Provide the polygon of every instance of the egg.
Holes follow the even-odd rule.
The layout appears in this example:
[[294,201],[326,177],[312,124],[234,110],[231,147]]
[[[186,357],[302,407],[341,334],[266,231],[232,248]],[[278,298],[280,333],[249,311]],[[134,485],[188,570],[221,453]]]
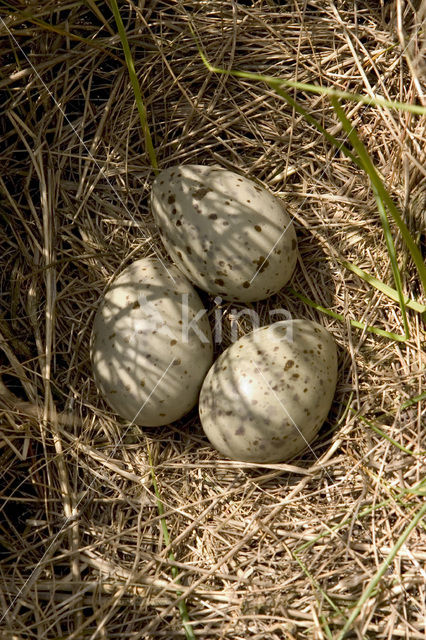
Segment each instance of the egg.
[[184,165],[169,168],[160,172],[154,180],[151,193],[151,209],[161,234],[164,245],[175,263],[192,282],[210,294],[234,301],[247,302],[264,299],[279,291],[289,280],[295,267],[297,242],[293,224],[281,201],[261,186],[235,173],[216,166]]
[[221,354],[209,371],[202,386],[199,403],[199,411],[202,427],[212,445],[223,455],[235,460],[260,463],[282,462],[291,459],[307,447],[317,433],[329,412],[336,387],[337,371],[337,354],[334,339],[328,331],[317,323],[301,319],[281,321],[255,330],[237,340]]
[[98,308],[93,325],[91,344],[91,359],[96,385],[111,408],[125,420],[139,425],[156,426],[167,424],[180,418],[193,408],[197,402],[201,384],[213,360],[213,347],[211,331],[206,312],[199,296],[191,284],[174,265],[165,265],[159,260],[152,258],[144,258],[136,261],[122,271],[110,286]]

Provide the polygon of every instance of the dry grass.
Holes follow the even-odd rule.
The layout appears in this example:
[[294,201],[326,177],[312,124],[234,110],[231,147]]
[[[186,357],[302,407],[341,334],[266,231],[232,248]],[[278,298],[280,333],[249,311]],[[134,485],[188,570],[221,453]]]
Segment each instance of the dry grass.
[[[37,2],[1,2],[1,99],[0,186],[2,194],[1,268],[0,511],[0,639],[144,639],[184,637],[176,602],[182,588],[196,636],[207,640],[337,638],[353,607],[423,500],[414,489],[423,478],[424,456],[405,453],[362,421],[364,416],[406,449],[425,450],[425,432],[419,401],[402,410],[401,404],[424,391],[421,317],[409,311],[411,338],[405,344],[368,334],[315,311],[287,291],[255,306],[265,319],[269,308],[284,306],[295,316],[315,319],[332,331],[340,351],[339,383],[333,408],[311,452],[287,465],[256,466],[221,460],[205,440],[195,411],[179,423],[159,429],[125,428],[101,400],[92,379],[88,348],[92,320],[100,296],[115,273],[134,259],[164,250],[148,209],[148,195],[153,178],[114,21],[106,4]],[[211,63],[404,100],[421,102],[426,4],[405,2],[293,1],[281,8],[273,2],[165,2],[124,3],[121,9],[141,85],[160,168],[179,163],[217,163],[263,181],[286,203],[295,221],[301,255],[291,286],[327,308],[392,332],[404,333],[398,306],[342,267],[341,260],[352,262],[391,285],[389,260],[368,179],[265,86],[206,72],[187,25],[190,15]],[[353,104],[346,107],[416,240],[421,236],[425,203],[425,124],[421,117]],[[425,524],[418,524],[348,632],[347,638],[426,638]],[[147,446],[151,452],[182,587],[173,584],[150,475]],[[321,97],[298,93],[303,106],[337,136],[344,137],[328,100]],[[405,293],[416,299],[421,295],[415,271],[402,243],[396,239]],[[228,338],[231,306],[226,305]]]

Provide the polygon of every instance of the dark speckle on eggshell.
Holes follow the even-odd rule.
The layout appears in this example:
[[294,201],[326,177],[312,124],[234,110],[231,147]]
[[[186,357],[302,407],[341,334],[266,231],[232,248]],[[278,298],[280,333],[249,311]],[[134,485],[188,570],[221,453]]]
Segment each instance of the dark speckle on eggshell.
[[[123,270],[106,293],[95,317],[92,333],[91,358],[96,384],[114,411],[125,420],[145,426],[156,426],[169,423],[181,417],[196,404],[201,384],[211,364],[213,348],[208,320],[204,315],[200,320],[203,334],[211,341],[203,344],[194,331],[186,344],[176,340],[167,339],[167,330],[176,334],[180,314],[172,294],[180,295],[187,293],[188,299],[189,323],[204,307],[195,290],[177,268],[173,264],[167,267],[174,278],[174,285],[163,266],[156,258],[142,258]],[[183,366],[177,370],[170,366],[170,351],[176,356],[172,364]],[[175,313],[163,305],[172,300],[176,309]],[[153,307],[163,320],[159,323],[153,315]],[[147,304],[140,302],[147,296]],[[147,400],[149,395],[155,388],[155,393]],[[163,412],[157,411],[162,404]]]
[[[217,362],[221,366],[213,373],[209,372],[202,386],[199,403],[203,409],[202,426],[213,445],[223,454],[234,459],[256,462],[281,462],[296,456],[314,438],[329,409],[334,392],[337,370],[336,348],[333,340],[328,332],[320,326],[322,351],[319,356],[317,349],[319,339],[312,328],[318,325],[306,320],[288,320],[275,323],[273,334],[264,333],[267,327],[256,329],[233,344],[219,356]],[[222,408],[221,414],[213,413],[207,408],[211,401]],[[226,430],[228,438],[226,445],[216,435],[217,430]],[[304,347],[310,354],[311,346],[315,346],[315,352],[307,358],[300,357]],[[292,340],[281,340],[282,336],[291,325]],[[318,382],[329,377],[332,381],[322,388]],[[245,434],[239,433],[244,420]],[[279,336],[280,340],[274,343],[273,335]],[[305,387],[301,382],[310,378]],[[261,359],[257,357],[256,352],[261,353]]]
[[201,187],[198,189],[193,194],[194,199],[196,199],[200,200],[204,198],[211,189],[208,187]]
[[[296,263],[295,234],[291,220],[279,199],[249,179],[224,169],[190,164],[164,170],[155,178],[151,192],[151,208],[155,221],[162,233],[163,243],[181,270],[198,286],[213,295],[220,295],[226,300],[249,302],[262,299],[279,291],[290,277]],[[215,282],[215,266],[219,259],[228,258],[232,252],[233,277],[227,278],[226,286]],[[176,245],[190,247],[181,258],[176,253]],[[178,211],[180,215],[179,221],[173,224]],[[255,238],[250,235],[250,229],[256,231]],[[162,201],[161,196],[166,191],[166,198]],[[200,271],[201,263],[207,266]],[[209,244],[205,245],[205,238],[209,239]],[[284,256],[279,254],[284,247]]]

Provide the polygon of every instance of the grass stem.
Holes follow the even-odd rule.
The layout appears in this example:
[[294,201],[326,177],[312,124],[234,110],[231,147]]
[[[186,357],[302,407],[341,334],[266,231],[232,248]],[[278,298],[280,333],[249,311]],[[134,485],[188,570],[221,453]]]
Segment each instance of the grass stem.
[[159,171],[156,155],[151,136],[147,120],[147,112],[142,97],[138,78],[136,73],[133,59],[128,42],[126,33],[118,6],[116,0],[111,0],[111,5],[112,9],[123,48],[126,62],[132,87],[134,92],[135,98],[145,142],[145,147],[149,155],[150,161],[156,175]]

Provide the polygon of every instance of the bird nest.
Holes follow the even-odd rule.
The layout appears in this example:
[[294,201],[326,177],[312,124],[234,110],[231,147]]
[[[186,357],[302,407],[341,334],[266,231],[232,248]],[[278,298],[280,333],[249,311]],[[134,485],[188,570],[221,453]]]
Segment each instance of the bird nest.
[[[200,637],[206,639],[425,638],[425,526],[421,519],[425,439],[421,400],[424,391],[421,306],[407,308],[408,339],[400,306],[386,287],[365,279],[364,272],[394,289],[390,255],[368,176],[266,82],[214,72],[203,63],[198,45],[213,66],[421,105],[426,3],[394,2],[242,2],[173,0],[121,3],[120,10],[145,107],[159,169],[182,163],[219,165],[261,182],[282,200],[293,220],[298,238],[298,263],[291,281],[278,295],[251,305],[265,324],[271,308],[285,308],[292,317],[316,320],[330,331],[339,347],[339,377],[332,409],[312,448],[287,464],[257,465],[222,459],[204,437],[196,410],[172,425],[149,429],[125,423],[109,409],[95,387],[89,356],[90,331],[99,300],[114,276],[136,259],[155,254],[168,260],[148,204],[154,175],[111,3],[16,2],[0,8],[1,57],[0,184],[2,196],[0,349],[1,353],[0,638],[26,640]],[[425,119],[419,115],[364,102],[341,102],[416,242],[420,242],[425,204]],[[352,148],[327,95],[287,88],[290,96],[338,140]],[[397,225],[389,219],[405,297],[421,302],[420,278]],[[222,303],[223,337],[217,353],[251,328],[237,303]],[[203,300],[212,317],[214,301],[203,293]]]

